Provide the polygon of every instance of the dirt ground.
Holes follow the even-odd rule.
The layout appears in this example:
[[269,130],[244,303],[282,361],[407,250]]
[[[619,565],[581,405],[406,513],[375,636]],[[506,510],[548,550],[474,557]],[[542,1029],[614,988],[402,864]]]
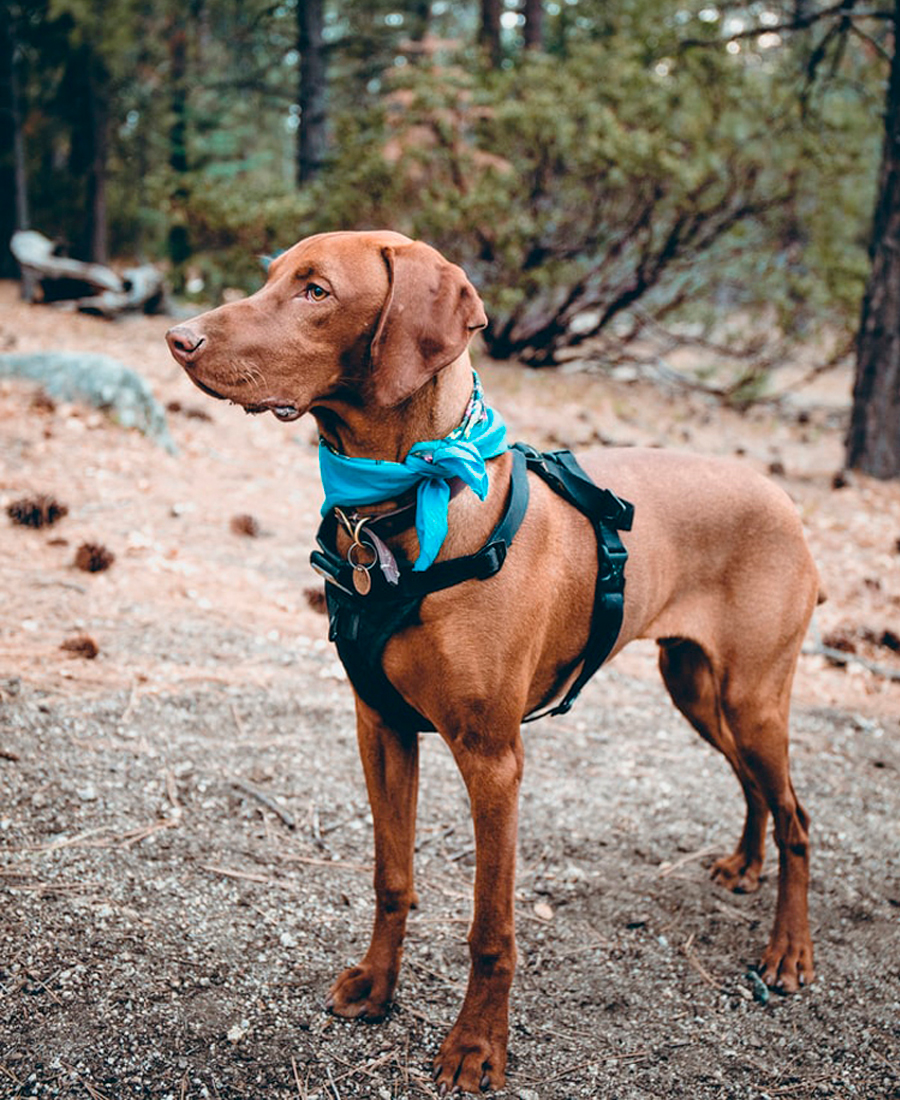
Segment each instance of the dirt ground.
[[[208,400],[191,388],[162,345],[166,319],[133,317],[114,324],[19,304],[13,284],[0,285],[0,350],[85,349],[111,354],[146,377],[169,412],[176,457],[87,406],[47,404],[24,382],[0,384],[0,1097],[271,1100],[432,1097],[427,1065],[459,1008],[466,974],[473,851],[465,792],[439,739],[424,738],[417,867],[421,906],[412,918],[396,1007],[381,1025],[334,1020],[321,1008],[332,976],[364,952],[371,914],[371,824],[356,750],[350,691],[305,591],[319,586],[307,563],[320,501],[312,421],[286,425]],[[900,666],[900,486],[855,477],[836,489],[851,379],[839,371],[784,404],[737,415],[698,395],[662,390],[628,375],[543,372],[481,362],[486,389],[518,438],[545,444],[649,443],[731,455],[774,475],[798,503],[830,598],[818,611],[795,687],[793,779],[813,819],[812,919],[819,979],[798,997],[761,999],[749,971],[763,948],[774,910],[775,865],[756,896],[730,896],[708,883],[708,865],[737,840],[742,814],[740,792],[725,763],[677,716],[657,678],[653,648],[633,647],[597,676],[570,715],[528,728],[517,889],[520,963],[514,991],[507,1098],[900,1097]],[[12,524],[5,507],[36,492],[53,494],[69,513],[41,530]],[[86,573],[73,564],[82,543],[103,544],[115,557],[109,569]],[[60,646],[85,634],[99,647],[93,660]],[[233,529],[240,514],[256,520],[256,537]],[[822,642],[849,658],[840,665],[822,655]]]

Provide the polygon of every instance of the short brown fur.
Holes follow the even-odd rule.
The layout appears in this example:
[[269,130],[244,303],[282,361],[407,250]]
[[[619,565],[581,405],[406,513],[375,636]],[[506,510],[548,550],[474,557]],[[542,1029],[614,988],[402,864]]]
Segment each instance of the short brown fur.
[[[764,982],[790,993],[814,978],[807,912],[809,820],[794,792],[788,769],[788,713],[794,669],[820,585],[795,509],[782,490],[738,463],[649,450],[608,448],[580,457],[595,480],[635,504],[634,526],[622,536],[629,553],[624,618],[614,653],[637,637],[657,640],[663,678],[679,711],[731,763],[746,796],[746,822],[735,853],[714,863],[712,877],[730,890],[751,891],[758,888],[770,813],[780,856],[775,923],[760,965]],[[513,912],[518,794],[524,759],[520,722],[575,665],[588,636],[597,560],[593,530],[587,520],[532,476],[529,510],[501,571],[487,581],[472,580],[424,599],[421,625],[405,629],[388,643],[383,664],[391,681],[410,704],[433,723],[452,752],[470,794],[477,858],[469,983],[461,1010],[434,1061],[441,1092],[504,1085],[510,990],[516,959]],[[402,460],[414,442],[443,437],[459,423],[472,389],[467,340],[485,321],[481,302],[464,273],[427,246],[391,232],[325,234],[303,240],[273,262],[265,287],[248,299],[221,307],[169,331],[171,352],[200,388],[257,412],[272,409],[283,420],[311,412],[328,442],[350,456]],[[327,999],[330,1010],[345,1017],[378,1018],[386,1012],[397,980],[407,915],[414,900],[413,859],[419,740],[397,732],[357,697],[358,739],[374,819],[376,909],[370,947],[361,962],[338,976]],[[512,460],[507,453],[489,462],[490,490],[483,504],[469,491],[454,496],[442,559],[477,551],[495,525],[506,501]],[[393,540],[415,558],[415,534],[409,530]]]

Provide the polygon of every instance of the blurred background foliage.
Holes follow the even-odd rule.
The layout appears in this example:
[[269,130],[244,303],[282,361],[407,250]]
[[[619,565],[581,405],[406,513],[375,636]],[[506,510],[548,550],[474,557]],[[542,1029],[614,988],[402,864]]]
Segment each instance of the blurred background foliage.
[[[875,18],[861,34],[838,34],[841,7],[813,8],[809,0],[725,5],[703,0],[561,0],[557,3],[315,0],[5,0],[2,19],[4,124],[0,130],[0,185],[17,200],[3,216],[6,240],[18,220],[60,241],[76,258],[164,261],[174,290],[217,301],[229,287],[251,292],[263,281],[261,260],[310,233],[336,228],[392,227],[429,241],[466,268],[486,300],[491,322],[485,339],[490,353],[547,365],[575,354],[616,354],[657,325],[758,355],[768,343],[824,337],[843,347],[859,321],[883,133],[890,25]],[[319,143],[301,150],[304,126]]]

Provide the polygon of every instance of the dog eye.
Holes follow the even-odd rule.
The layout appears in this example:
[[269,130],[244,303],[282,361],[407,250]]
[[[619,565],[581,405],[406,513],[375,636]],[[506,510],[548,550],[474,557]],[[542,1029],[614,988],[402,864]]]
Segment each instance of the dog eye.
[[317,284],[311,283],[306,288],[304,292],[305,297],[311,301],[320,302],[328,297],[328,292],[324,288]]

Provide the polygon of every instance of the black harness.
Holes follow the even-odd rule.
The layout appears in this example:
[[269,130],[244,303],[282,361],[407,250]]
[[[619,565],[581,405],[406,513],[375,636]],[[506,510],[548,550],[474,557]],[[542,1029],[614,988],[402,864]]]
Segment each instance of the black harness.
[[378,568],[370,569],[371,587],[364,596],[354,589],[354,565],[336,552],[336,516],[331,512],[323,521],[316,536],[319,549],[311,554],[312,567],[326,578],[325,594],[330,623],[329,636],[358,695],[400,733],[433,730],[434,726],[405,701],[383,671],[382,654],[390,638],[403,629],[420,624],[420,605],[427,595],[472,579],[486,580],[500,570],[527,510],[529,498],[528,470],[538,475],[559,495],[590,519],[595,530],[599,562],[589,640],[581,657],[581,670],[558,705],[529,715],[524,721],[568,712],[583,687],[610,654],[621,628],[627,554],[617,531],[632,529],[633,506],[593,482],[569,450],[541,453],[524,443],[511,447],[513,462],[509,493],[503,515],[487,541],[477,553],[436,563],[421,573],[413,572],[408,562],[399,562],[399,579],[392,585]]

